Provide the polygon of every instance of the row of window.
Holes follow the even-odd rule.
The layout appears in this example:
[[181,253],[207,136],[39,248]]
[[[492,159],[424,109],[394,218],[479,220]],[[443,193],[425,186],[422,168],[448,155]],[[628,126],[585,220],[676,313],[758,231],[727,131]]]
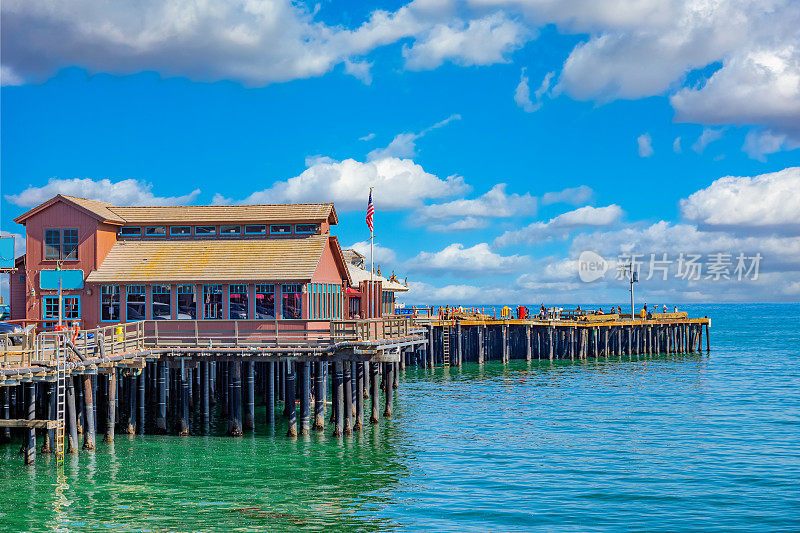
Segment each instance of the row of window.
[[[120,227],[120,235],[127,237],[137,237],[143,235],[149,237],[165,237],[169,228],[169,236],[190,236],[194,227],[194,236],[211,236],[219,234],[224,236],[249,235],[266,235],[268,228],[271,235],[291,234],[293,225],[287,224],[283,225],[248,225],[242,226],[238,225],[202,226],[172,226],[132,227]],[[312,234],[318,231],[318,224],[295,224],[293,233],[300,234]]]
[[313,283],[309,284],[310,306],[310,317],[313,319],[338,319],[342,318],[343,295],[341,285],[334,284]]
[[45,229],[44,256],[45,260],[78,260],[78,229]]
[[[276,311],[280,311],[280,319],[302,319],[302,288],[300,284],[284,284],[277,286],[280,290],[280,295],[276,294],[276,286],[272,284],[256,284],[254,294],[254,316],[251,316],[249,285],[243,284],[230,284],[227,304],[229,319],[240,320],[250,319],[263,320],[276,318]],[[124,294],[125,314],[124,319],[121,313],[122,308],[121,287],[117,285],[102,285],[101,290],[101,321],[115,322],[144,320],[146,316],[146,285],[125,285]],[[223,286],[219,284],[208,284],[202,287],[202,307],[200,319],[223,319]],[[189,320],[198,318],[197,294],[195,285],[176,285],[176,318]],[[172,285],[152,285],[151,290],[151,319],[170,319],[173,314],[171,293]],[[275,304],[276,296],[280,297],[281,303],[277,310]]]

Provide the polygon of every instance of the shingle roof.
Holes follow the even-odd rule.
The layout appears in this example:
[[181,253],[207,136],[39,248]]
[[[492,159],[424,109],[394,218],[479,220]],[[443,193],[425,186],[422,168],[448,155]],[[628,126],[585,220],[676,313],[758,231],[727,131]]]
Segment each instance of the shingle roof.
[[37,213],[56,202],[62,200],[75,205],[82,209],[87,211],[102,221],[117,224],[124,224],[125,220],[111,210],[114,206],[106,202],[75,197],[67,195],[60,194],[19,216],[14,219],[16,223],[22,223],[31,216]]
[[280,222],[300,220],[326,221],[333,215],[333,223],[337,222],[332,202],[312,204],[241,205],[189,206],[167,207],[111,207],[110,209],[127,223],[132,224],[173,223],[217,223],[259,221],[264,222]]
[[241,240],[207,240],[179,241],[173,240],[151,241],[119,241],[114,245],[98,270],[89,274],[87,282],[139,282],[268,281],[279,281],[310,280],[315,271],[328,238],[323,235],[312,235],[305,238]]
[[370,271],[348,262],[347,265],[348,271],[353,284],[357,287],[361,281],[368,281],[371,279],[374,281],[380,281],[383,289],[388,291],[403,292],[408,291],[409,288],[401,283],[391,281],[377,274],[373,274],[372,279]]

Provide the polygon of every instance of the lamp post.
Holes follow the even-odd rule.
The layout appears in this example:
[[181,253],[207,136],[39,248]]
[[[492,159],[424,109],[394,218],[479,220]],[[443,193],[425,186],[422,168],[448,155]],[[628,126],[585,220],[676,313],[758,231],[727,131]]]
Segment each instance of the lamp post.
[[631,317],[633,320],[635,315],[634,310],[634,294],[633,285],[639,281],[638,274],[633,267],[633,262],[632,262],[622,268],[625,275],[628,279],[630,284],[629,292],[630,292]]

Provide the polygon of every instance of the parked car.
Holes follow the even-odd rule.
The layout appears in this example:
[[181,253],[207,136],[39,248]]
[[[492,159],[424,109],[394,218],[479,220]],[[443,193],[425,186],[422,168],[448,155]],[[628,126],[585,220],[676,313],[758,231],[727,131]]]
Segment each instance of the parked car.
[[[24,328],[21,325],[4,322],[0,322],[0,346],[5,347],[8,340],[11,345],[22,345],[24,340],[23,335]],[[14,333],[19,333],[20,335],[16,336],[16,335],[7,337],[1,334],[12,334]]]

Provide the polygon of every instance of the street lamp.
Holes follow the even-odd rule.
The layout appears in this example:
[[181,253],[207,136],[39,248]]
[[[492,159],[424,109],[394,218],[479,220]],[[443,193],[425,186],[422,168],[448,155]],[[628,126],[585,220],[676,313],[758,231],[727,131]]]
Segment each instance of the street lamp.
[[639,281],[638,272],[634,270],[633,266],[633,262],[623,267],[623,272],[626,277],[629,281],[630,285],[629,289],[631,302],[631,317],[633,320],[635,315],[634,310],[634,296],[633,285]]

